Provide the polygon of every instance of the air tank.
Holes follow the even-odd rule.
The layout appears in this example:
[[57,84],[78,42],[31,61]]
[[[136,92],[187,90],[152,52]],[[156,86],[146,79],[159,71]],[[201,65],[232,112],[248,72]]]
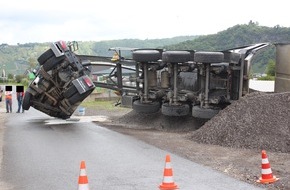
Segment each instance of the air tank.
[[151,88],[153,88],[157,86],[157,72],[153,70],[149,70],[148,73],[148,86]]
[[168,88],[169,88],[169,72],[167,71],[162,71],[161,74],[161,88],[165,88],[163,89]]
[[290,90],[290,43],[277,43],[276,45],[275,43],[276,49],[276,71],[275,84],[274,91],[279,93],[280,92],[289,92]]

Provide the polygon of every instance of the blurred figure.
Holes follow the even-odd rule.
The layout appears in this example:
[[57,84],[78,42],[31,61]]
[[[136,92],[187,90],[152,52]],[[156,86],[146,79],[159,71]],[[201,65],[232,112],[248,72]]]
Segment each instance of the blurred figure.
[[9,113],[9,110],[11,114],[12,112],[12,91],[5,91],[5,95],[6,109],[6,113]]
[[24,92],[17,92],[16,95],[17,95],[18,107],[18,111],[15,113],[20,113],[21,109],[22,108],[22,113],[24,113],[24,109],[22,107],[22,100],[23,102]]
[[2,102],[2,97],[3,91],[0,85],[0,102]]

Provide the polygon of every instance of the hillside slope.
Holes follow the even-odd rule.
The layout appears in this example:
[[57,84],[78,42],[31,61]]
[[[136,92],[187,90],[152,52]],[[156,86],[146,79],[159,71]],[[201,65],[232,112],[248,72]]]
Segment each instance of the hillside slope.
[[[203,51],[217,51],[224,50],[256,43],[268,42],[274,44],[284,42],[282,43],[290,42],[290,28],[277,26],[273,27],[260,26],[256,23],[251,22],[248,24],[236,25],[227,29],[216,34],[201,36],[198,39],[190,40],[173,45],[164,46],[166,49],[171,50],[185,49]],[[275,47],[274,45],[254,57],[252,64],[254,73],[263,73],[270,59],[275,60]]]
[[[167,50],[195,50],[212,51],[223,50],[255,43],[266,42],[276,43],[279,42],[290,42],[290,28],[282,27],[279,26],[271,27],[260,26],[256,23],[251,22],[248,24],[236,25],[216,34],[200,36],[182,36],[170,38],[158,39],[148,39],[144,40],[134,39],[127,39],[103,41],[98,42],[90,41],[79,42],[79,47],[78,54],[94,55],[111,56],[113,53],[108,51],[109,48],[114,47],[149,48],[163,48]],[[49,43],[29,43],[25,44],[12,45],[4,44],[0,44],[0,70],[5,69],[6,73],[23,74],[26,69],[33,67],[37,64],[37,57],[49,48]],[[275,47],[272,46],[256,56],[253,61],[253,72],[263,73],[270,59],[275,60]]]
[[[5,69],[6,73],[20,75],[24,73],[26,69],[34,68],[37,63],[37,58],[44,52],[49,48],[49,43],[29,43],[25,44],[12,45],[4,44],[0,44],[0,70]],[[115,40],[95,42],[95,41],[82,42],[78,42],[79,46],[79,49],[76,54],[95,55],[108,56],[112,56],[112,53],[107,50],[112,47],[122,47],[145,48],[155,48],[178,43],[196,38],[196,36],[181,36],[177,37],[160,39],[140,40],[136,39],[129,39]]]

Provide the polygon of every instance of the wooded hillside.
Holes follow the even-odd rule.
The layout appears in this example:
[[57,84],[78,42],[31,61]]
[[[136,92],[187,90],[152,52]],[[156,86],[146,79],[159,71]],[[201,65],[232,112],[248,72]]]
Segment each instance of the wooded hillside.
[[[269,27],[261,26],[257,23],[249,22],[249,24],[237,25],[220,32],[216,34],[200,36],[183,36],[171,38],[159,39],[148,39],[144,40],[134,39],[128,39],[104,41],[97,42],[93,41],[79,42],[79,50],[75,53],[79,54],[112,56],[112,52],[108,51],[109,48],[114,47],[148,48],[164,48],[168,50],[191,50],[214,51],[218,51],[251,44],[255,43],[266,42],[276,43],[279,42],[290,42],[290,28],[277,26],[273,27]],[[0,71],[5,68],[6,74],[10,73],[14,75],[19,75],[24,73],[26,69],[33,68],[37,63],[37,57],[49,48],[49,43],[28,43],[26,44],[11,45],[5,44],[0,44]],[[253,61],[252,70],[256,73],[263,73],[270,59],[275,60],[275,45],[267,49],[263,52],[257,55]]]
[[[49,48],[49,43],[29,43],[25,44],[12,45],[4,44],[0,44],[0,74],[2,73],[2,69],[6,70],[6,75],[10,74],[17,75],[22,75],[26,69],[34,68],[37,63],[37,58],[44,52]],[[178,37],[169,38],[161,39],[152,39],[148,40],[130,39],[115,40],[95,42],[96,41],[78,42],[79,46],[79,50],[77,50],[77,54],[95,55],[106,56],[111,56],[114,54],[110,51],[108,51],[109,48],[114,47],[121,47],[144,48],[151,48],[162,47],[166,45],[176,44],[187,40],[191,40],[196,38],[198,36],[182,36]]]
[[[165,46],[165,49],[172,50],[184,49],[185,50],[213,51],[217,51],[224,50],[236,47],[257,43],[268,42],[274,44],[284,42],[282,43],[290,42],[290,28],[277,26],[273,27],[259,26],[259,23],[248,22],[250,24],[236,25],[223,31],[217,33],[217,34],[201,36],[193,40],[190,40],[176,44],[172,45]],[[271,59],[275,61],[275,46],[273,45],[272,47],[268,48],[264,51],[254,57],[253,62],[252,69],[254,73],[264,73],[266,66]]]

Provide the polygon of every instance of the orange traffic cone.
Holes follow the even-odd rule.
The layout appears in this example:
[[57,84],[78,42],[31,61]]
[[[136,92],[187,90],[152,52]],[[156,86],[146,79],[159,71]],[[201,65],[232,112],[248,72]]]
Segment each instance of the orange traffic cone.
[[166,159],[165,164],[163,181],[161,185],[160,183],[159,189],[162,190],[173,190],[178,189],[178,188],[177,184],[174,183],[173,178],[173,171],[171,165],[170,155],[166,155]]
[[261,173],[262,173],[260,178],[258,178],[260,179],[256,181],[259,183],[266,184],[277,182],[276,181],[280,179],[275,177],[277,176],[273,176],[272,173],[272,172],[269,161],[268,162],[268,158],[265,150],[262,150],[262,164],[261,168],[262,166]]
[[89,190],[88,182],[88,178],[86,172],[86,168],[85,161],[81,161],[80,169],[80,173],[78,181],[78,190]]

